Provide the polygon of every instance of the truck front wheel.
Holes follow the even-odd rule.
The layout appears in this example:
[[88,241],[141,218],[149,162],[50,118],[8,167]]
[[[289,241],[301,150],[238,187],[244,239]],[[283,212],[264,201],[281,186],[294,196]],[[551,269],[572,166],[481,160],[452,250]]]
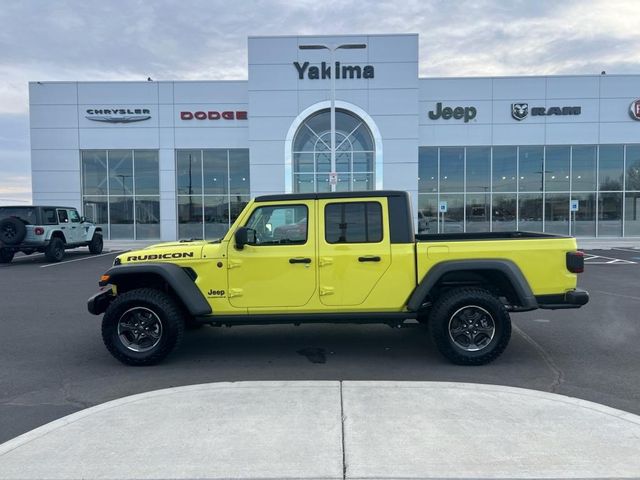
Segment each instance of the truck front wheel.
[[179,344],[183,336],[185,319],[182,311],[173,298],[161,291],[150,288],[143,288],[130,291],[117,296],[106,310],[102,323],[102,335],[104,343],[110,353],[117,359],[123,363],[136,366],[157,364],[173,351]]
[[454,289],[445,293],[435,303],[429,317],[430,330],[434,341],[440,352],[453,363],[464,365],[483,365],[495,360],[507,347],[511,334],[511,323],[509,315],[501,301],[488,291],[480,288],[467,287]]

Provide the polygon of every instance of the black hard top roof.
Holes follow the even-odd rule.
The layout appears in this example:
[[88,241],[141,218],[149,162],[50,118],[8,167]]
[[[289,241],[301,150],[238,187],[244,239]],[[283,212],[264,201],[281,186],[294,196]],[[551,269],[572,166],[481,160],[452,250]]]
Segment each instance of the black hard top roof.
[[78,210],[74,207],[61,206],[41,205],[0,205],[0,208],[46,208],[61,209]]
[[408,193],[404,191],[386,190],[376,190],[372,191],[335,192],[317,193],[307,193],[285,194],[265,195],[254,198],[256,202],[284,201],[293,200],[306,200],[329,199],[364,198],[365,197],[407,197]]

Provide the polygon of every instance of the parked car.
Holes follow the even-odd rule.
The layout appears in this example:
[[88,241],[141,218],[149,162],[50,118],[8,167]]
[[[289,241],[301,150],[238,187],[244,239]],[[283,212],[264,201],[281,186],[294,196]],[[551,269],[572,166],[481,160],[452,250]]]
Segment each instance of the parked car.
[[76,208],[49,206],[1,206],[0,211],[0,263],[10,263],[18,251],[28,255],[37,252],[43,253],[48,261],[59,262],[64,258],[65,250],[75,248],[87,246],[92,254],[100,254],[103,249],[102,229],[79,215]]

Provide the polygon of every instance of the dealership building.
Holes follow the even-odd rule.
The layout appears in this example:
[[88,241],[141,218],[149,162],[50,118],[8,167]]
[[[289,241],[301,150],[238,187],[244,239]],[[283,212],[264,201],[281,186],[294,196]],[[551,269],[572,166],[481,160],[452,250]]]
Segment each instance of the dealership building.
[[416,229],[424,233],[526,230],[590,237],[640,237],[640,75],[603,75],[448,78],[419,78],[419,38],[416,34],[388,35],[249,37],[248,42],[248,79],[231,81],[31,82],[29,88],[33,204],[53,204],[77,207],[85,216],[102,225],[110,239],[169,240],[188,238],[214,239],[224,234],[249,199],[262,194],[390,189],[408,190],[413,198]]

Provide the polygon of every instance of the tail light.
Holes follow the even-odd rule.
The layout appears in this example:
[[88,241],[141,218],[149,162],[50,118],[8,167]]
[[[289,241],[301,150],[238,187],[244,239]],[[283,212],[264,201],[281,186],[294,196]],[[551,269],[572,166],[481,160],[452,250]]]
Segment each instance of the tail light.
[[44,229],[43,227],[36,227],[34,230],[35,235],[43,235],[45,230]]
[[568,252],[566,255],[566,266],[569,271],[573,273],[580,273],[584,272],[584,252],[580,251],[573,252]]

